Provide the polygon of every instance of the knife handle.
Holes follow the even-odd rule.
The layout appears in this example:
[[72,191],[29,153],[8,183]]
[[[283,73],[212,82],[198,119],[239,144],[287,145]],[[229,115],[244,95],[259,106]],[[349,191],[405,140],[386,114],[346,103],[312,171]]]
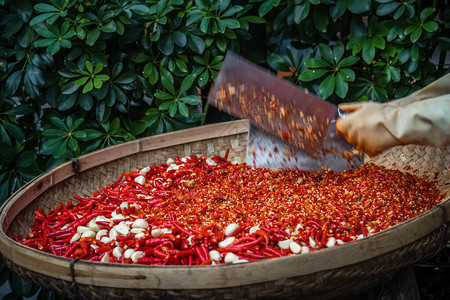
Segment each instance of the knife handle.
[[338,118],[345,118],[345,116],[349,113],[339,108],[337,110],[337,114]]

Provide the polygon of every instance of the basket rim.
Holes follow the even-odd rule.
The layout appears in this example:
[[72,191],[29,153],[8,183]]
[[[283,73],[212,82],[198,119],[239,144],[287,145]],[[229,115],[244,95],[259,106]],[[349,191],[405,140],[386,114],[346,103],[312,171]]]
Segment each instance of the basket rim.
[[[382,255],[411,243],[437,229],[448,221],[446,216],[450,214],[450,198],[445,199],[438,205],[417,217],[403,222],[371,236],[336,247],[311,252],[307,254],[283,257],[238,264],[211,266],[155,266],[115,264],[77,260],[56,256],[30,248],[15,241],[6,234],[8,227],[20,211],[40,194],[54,185],[77,174],[72,168],[73,162],[68,162],[35,178],[11,196],[0,208],[0,253],[19,266],[49,276],[88,285],[114,287],[120,282],[121,287],[147,289],[205,289],[231,287],[277,280],[311,274],[321,271],[330,270],[361,262]],[[96,160],[97,151],[78,158],[80,173],[92,168],[129,155],[199,140],[248,132],[248,123],[245,119],[238,121],[209,125],[209,130],[199,127],[157,136],[153,136],[103,149],[98,151],[112,153],[107,162]],[[195,140],[190,140],[187,133],[195,136]],[[18,203],[23,197],[29,202]],[[193,276],[194,280],[186,280],[186,276]],[[127,150],[127,145],[131,145],[133,150]],[[94,160],[94,163],[87,163],[87,159]],[[44,259],[46,264],[38,263]],[[199,137],[199,133],[207,133]],[[222,126],[229,126],[226,130]]]

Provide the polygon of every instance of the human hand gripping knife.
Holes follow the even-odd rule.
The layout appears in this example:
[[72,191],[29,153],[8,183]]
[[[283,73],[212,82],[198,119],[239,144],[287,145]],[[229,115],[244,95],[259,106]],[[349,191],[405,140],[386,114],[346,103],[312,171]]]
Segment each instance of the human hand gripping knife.
[[220,71],[207,97],[210,104],[236,117],[249,120],[250,124],[246,159],[246,163],[251,166],[277,168],[285,168],[307,170],[316,170],[331,169],[337,171],[342,171],[362,164],[362,157],[358,151],[343,138],[336,133],[335,121],[339,116],[339,109],[334,105],[311,95],[289,82],[272,75],[266,70],[231,53],[227,53]]

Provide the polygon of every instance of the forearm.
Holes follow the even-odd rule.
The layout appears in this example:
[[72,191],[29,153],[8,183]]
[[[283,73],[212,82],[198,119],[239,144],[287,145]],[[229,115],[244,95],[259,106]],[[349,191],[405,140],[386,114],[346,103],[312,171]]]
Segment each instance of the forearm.
[[435,146],[439,146],[450,145],[450,92],[446,95],[416,102],[403,106],[391,111],[385,115],[384,120],[387,130],[397,139],[403,144],[413,144]]

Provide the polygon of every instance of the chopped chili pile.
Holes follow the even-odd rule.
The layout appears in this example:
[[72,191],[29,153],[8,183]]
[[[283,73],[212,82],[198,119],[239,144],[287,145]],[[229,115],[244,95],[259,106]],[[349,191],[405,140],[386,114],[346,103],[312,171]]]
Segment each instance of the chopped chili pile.
[[91,197],[83,198],[73,194],[78,203],[60,204],[46,215],[41,208],[35,212],[35,222],[26,238],[15,237],[16,241],[33,248],[59,256],[104,262],[161,265],[205,265],[229,263],[237,263],[304,253],[342,244],[366,237],[423,213],[438,203],[442,198],[435,182],[414,175],[369,164],[342,173],[330,171],[325,172],[255,168],[227,161],[227,156],[207,158],[193,155],[180,160],[177,156],[164,164],[144,168],[135,172],[124,174],[115,182],[94,192]]

